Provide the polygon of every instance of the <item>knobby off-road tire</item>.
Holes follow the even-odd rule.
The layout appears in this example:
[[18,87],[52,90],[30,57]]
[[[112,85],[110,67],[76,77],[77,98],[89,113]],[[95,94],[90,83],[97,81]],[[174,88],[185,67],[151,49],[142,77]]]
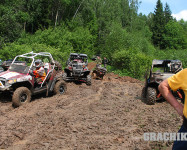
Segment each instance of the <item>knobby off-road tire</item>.
[[54,88],[54,94],[63,94],[67,91],[67,87],[65,83],[63,82],[65,81],[59,80],[61,81],[57,81]]
[[20,87],[16,89],[13,94],[12,99],[13,106],[18,107],[25,104],[30,102],[31,98],[31,93],[29,89],[25,87]]
[[145,100],[146,104],[150,105],[154,105],[156,101],[156,97],[157,93],[155,88],[149,87],[147,88],[146,97],[146,102]]
[[62,76],[63,80],[66,81],[67,77],[67,73],[65,71]]
[[87,74],[86,85],[90,86],[91,84],[91,77],[92,76],[88,75]]
[[143,87],[141,95],[141,98],[144,99],[146,98],[146,95],[147,91],[146,93],[147,88],[145,87]]

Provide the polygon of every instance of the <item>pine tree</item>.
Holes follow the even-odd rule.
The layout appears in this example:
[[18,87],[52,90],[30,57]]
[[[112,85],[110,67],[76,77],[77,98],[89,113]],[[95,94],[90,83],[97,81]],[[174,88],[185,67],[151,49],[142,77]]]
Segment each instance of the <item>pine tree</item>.
[[165,25],[166,24],[170,21],[174,19],[173,18],[171,14],[173,13],[171,11],[168,4],[166,2],[164,12],[165,21]]
[[153,25],[152,30],[153,34],[152,38],[153,42],[154,45],[161,48],[162,50],[161,44],[162,46],[163,35],[162,37],[164,30],[164,15],[163,6],[160,0],[157,1],[155,12],[154,10]]

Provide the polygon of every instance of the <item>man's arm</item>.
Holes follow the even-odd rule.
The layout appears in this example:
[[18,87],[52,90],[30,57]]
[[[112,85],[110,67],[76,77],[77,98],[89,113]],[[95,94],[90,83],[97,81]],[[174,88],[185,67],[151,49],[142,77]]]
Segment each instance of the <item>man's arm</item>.
[[174,107],[174,108],[180,116],[183,116],[183,105],[177,101],[177,100],[173,95],[171,92],[168,82],[167,78],[165,81],[164,79],[163,83],[162,81],[158,88],[163,97],[170,103],[170,105]]
[[45,71],[43,67],[39,67],[41,68],[38,70],[37,69],[37,73],[41,76],[43,76],[43,75]]

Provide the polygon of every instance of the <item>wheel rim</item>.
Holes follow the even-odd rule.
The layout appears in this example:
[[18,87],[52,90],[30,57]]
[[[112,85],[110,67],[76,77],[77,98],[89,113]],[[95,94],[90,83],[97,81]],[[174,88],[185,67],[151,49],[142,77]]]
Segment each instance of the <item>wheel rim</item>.
[[27,96],[28,97],[26,93],[24,93],[20,95],[20,102],[23,103],[27,100]]
[[61,85],[59,90],[60,94],[63,94],[65,91],[64,86]]

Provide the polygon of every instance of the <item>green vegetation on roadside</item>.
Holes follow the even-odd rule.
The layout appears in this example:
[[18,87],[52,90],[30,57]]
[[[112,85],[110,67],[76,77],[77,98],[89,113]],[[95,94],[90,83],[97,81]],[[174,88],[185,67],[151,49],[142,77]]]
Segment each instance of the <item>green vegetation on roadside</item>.
[[14,58],[17,55],[32,51],[37,52],[46,51],[51,53],[55,59],[59,61],[64,65],[70,53],[74,52],[81,53],[87,53],[90,59],[95,55],[101,55],[102,58],[106,56],[110,63],[107,69],[120,75],[127,75],[138,79],[142,79],[145,72],[150,66],[153,59],[178,59],[182,61],[184,69],[187,65],[187,22],[183,20],[177,21],[171,16],[171,11],[168,4],[163,5],[160,0],[157,1],[155,11],[147,16],[138,13],[138,9],[141,5],[138,0],[112,0],[108,1],[104,0],[99,1],[95,0],[91,1],[87,0],[34,0],[30,1],[18,0],[1,0],[0,5],[0,59],[5,60]]

